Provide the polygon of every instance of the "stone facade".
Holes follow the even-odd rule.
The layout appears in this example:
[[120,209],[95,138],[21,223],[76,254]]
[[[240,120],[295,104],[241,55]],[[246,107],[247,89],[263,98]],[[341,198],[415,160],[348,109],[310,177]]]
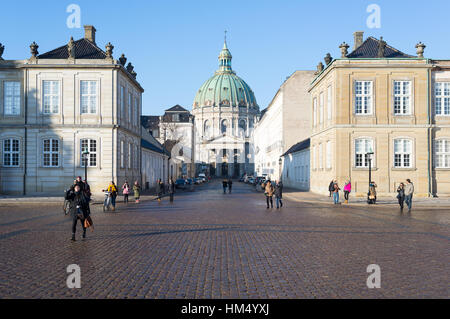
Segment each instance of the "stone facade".
[[[84,163],[82,159],[82,152],[86,147],[89,151],[88,180],[94,193],[99,192],[112,180],[119,184],[126,179],[140,181],[140,153],[141,129],[139,120],[141,111],[143,89],[132,75],[118,61],[107,58],[106,54],[93,42],[85,38],[72,43],[73,47],[65,46],[39,56],[33,56],[27,60],[0,60],[0,138],[1,142],[0,155],[0,193],[13,194],[60,194],[72,184],[75,176],[84,176]],[[70,56],[70,48],[75,57]]]
[[256,125],[254,133],[255,157],[255,166],[256,172],[259,176],[268,174],[272,179],[280,179],[280,168],[279,158],[295,144],[310,137],[311,131],[311,123],[310,96],[308,92],[310,84],[314,78],[314,71],[297,71],[285,81],[273,99],[269,106],[263,113],[263,115]]

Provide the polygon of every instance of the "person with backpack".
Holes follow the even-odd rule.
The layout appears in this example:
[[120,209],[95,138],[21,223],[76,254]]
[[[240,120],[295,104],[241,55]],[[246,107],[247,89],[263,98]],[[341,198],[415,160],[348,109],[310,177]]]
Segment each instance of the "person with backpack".
[[334,181],[333,179],[330,183],[328,188],[329,192],[329,197],[331,198],[334,191]]

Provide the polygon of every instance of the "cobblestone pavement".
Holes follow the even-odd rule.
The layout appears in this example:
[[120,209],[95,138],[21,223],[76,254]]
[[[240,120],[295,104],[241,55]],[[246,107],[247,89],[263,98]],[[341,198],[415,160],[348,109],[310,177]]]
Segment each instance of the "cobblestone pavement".
[[[61,205],[45,204],[0,206],[0,298],[273,298],[445,298],[449,298],[450,232],[450,211],[438,208],[418,208],[410,214],[400,212],[392,207],[334,207],[321,203],[306,203],[286,200],[283,210],[266,209],[264,197],[246,184],[235,183],[233,194],[222,195],[219,182],[200,187],[195,193],[177,194],[175,203],[144,202],[139,205],[119,206],[116,213],[103,213],[97,205],[92,208],[95,230],[83,241],[78,233],[76,243],[70,242],[70,220],[62,214]],[[66,286],[66,267],[71,264],[78,264],[81,268],[82,289],[69,290]],[[378,264],[381,268],[381,289],[368,289],[366,285],[368,275],[366,271],[368,264]]]

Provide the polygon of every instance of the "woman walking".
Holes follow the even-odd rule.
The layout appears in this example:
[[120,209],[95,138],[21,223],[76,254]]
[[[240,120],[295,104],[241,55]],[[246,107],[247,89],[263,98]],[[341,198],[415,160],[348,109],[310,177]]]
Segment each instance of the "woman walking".
[[334,191],[334,185],[335,181],[333,179],[330,183],[328,188],[329,192],[329,197],[331,198]]
[[[272,208],[273,208],[273,202],[274,188],[271,181],[270,182],[270,178],[266,183],[264,187],[265,191],[266,200],[267,204],[267,209]],[[269,203],[270,203],[270,207],[269,207]]]
[[347,181],[344,187],[344,192],[345,204],[348,204],[349,196],[349,195],[351,192],[351,181],[349,181],[351,180]]
[[109,185],[107,190],[110,194],[112,207],[112,210],[115,211],[116,201],[118,191],[116,186],[114,182],[115,181],[111,181],[110,185]]
[[368,203],[371,204],[376,204],[377,196],[376,187],[378,186],[372,181],[369,186]]
[[125,181],[125,182],[122,187],[123,194],[124,198],[124,203],[127,204],[128,204],[129,200],[130,186],[128,182],[129,181]]
[[339,199],[339,193],[340,189],[338,185],[337,180],[334,181],[333,192],[333,196],[334,204],[340,204]]
[[276,203],[277,209],[279,209],[283,207],[282,198],[283,189],[283,185],[281,181],[277,181],[275,186],[275,190],[274,192],[276,199]]
[[405,187],[404,183],[400,183],[399,187],[397,189],[397,193],[398,193],[397,197],[400,208],[403,212],[405,197]]
[[138,205],[140,202],[140,193],[141,187],[138,182],[139,181],[135,181],[133,188],[135,200],[135,201]]

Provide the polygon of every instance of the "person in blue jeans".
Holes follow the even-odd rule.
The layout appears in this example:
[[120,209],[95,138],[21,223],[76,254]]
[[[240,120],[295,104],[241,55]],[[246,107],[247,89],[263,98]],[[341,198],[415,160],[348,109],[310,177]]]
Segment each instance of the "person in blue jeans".
[[408,212],[411,212],[412,206],[412,201],[414,190],[414,186],[410,179],[406,179],[407,183],[405,187],[405,201],[408,207]]
[[335,180],[334,183],[333,198],[334,204],[340,204],[339,199],[339,193],[340,189],[338,185],[337,180]]
[[280,207],[283,207],[282,198],[283,189],[283,185],[281,181],[276,181],[274,194],[275,194],[276,199],[276,203],[277,209],[280,209]]

